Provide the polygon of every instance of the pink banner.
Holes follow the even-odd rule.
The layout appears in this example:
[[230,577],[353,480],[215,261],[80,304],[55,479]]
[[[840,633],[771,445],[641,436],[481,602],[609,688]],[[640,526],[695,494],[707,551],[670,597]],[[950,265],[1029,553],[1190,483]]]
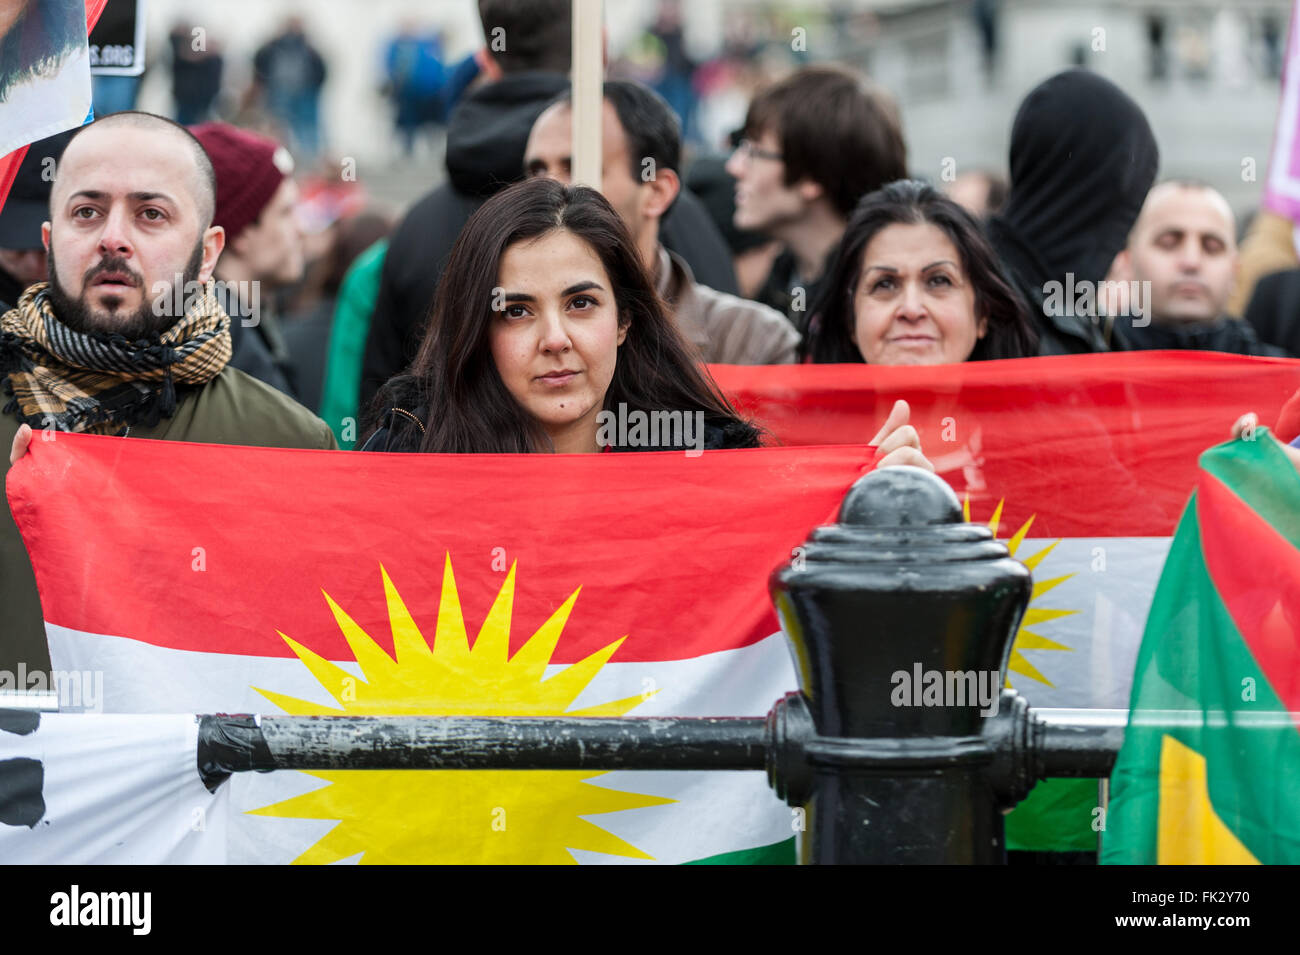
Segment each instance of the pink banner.
[[1300,10],[1300,0],[1296,0],[1293,6],[1283,73],[1282,94],[1277,118],[1273,148],[1263,201],[1265,207],[1294,221],[1300,221],[1300,140],[1297,135],[1300,130],[1300,39],[1295,28],[1297,10]]

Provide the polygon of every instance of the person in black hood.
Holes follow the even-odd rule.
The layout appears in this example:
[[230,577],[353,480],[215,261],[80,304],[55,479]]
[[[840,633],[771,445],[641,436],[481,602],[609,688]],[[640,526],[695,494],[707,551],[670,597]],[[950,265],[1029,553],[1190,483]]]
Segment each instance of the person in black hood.
[[1083,69],[1072,69],[1053,76],[1033,89],[1022,103],[1013,124],[1010,154],[1011,190],[1003,211],[987,225],[990,238],[1039,325],[1039,355],[1067,354],[1109,350],[1095,311],[1081,315],[1067,293],[1063,305],[1052,289],[1079,289],[1092,282],[1092,302],[1115,257],[1123,249],[1158,170],[1158,147],[1148,121],[1138,105],[1110,81]]
[[[383,268],[363,361],[360,406],[366,407],[378,388],[412,362],[424,331],[435,291],[454,242],[472,213],[490,196],[523,178],[523,158],[531,128],[544,109],[569,88],[571,49],[571,0],[479,0],[479,12],[487,45],[478,55],[487,83],[467,95],[450,117],[446,154],[447,181],[417,202],[394,233]],[[684,190],[662,227],[661,242],[686,260],[699,282],[717,290],[734,293],[737,287],[726,244],[698,199]]]
[[1250,325],[1260,340],[1278,347],[1292,355],[1300,356],[1300,268],[1275,272],[1261,277],[1245,310],[1244,320]]

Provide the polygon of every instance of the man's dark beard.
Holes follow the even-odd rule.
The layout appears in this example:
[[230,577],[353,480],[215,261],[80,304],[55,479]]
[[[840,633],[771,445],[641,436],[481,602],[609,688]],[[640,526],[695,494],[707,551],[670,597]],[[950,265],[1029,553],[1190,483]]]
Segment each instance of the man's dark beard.
[[[156,338],[172,326],[182,315],[173,314],[173,303],[178,294],[184,299],[186,287],[196,282],[202,265],[203,245],[201,237],[185,269],[180,293],[173,290],[161,297],[146,288],[141,306],[130,316],[120,313],[109,322],[98,322],[86,300],[91,281],[97,273],[114,271],[137,275],[121,257],[104,258],[89,270],[83,278],[83,293],[79,299],[71,299],[59,281],[52,246],[48,253],[49,294],[55,315],[63,325],[76,332],[117,334],[131,341]],[[155,310],[154,303],[159,302],[162,307]]]

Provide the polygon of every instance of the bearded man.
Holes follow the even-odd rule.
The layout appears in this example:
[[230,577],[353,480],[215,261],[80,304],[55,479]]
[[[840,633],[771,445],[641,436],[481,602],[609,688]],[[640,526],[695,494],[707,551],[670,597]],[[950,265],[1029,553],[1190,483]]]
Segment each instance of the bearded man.
[[[70,141],[58,166],[50,201],[50,220],[41,226],[50,282],[27,287],[16,307],[0,318],[0,380],[9,399],[0,416],[0,446],[11,443],[11,465],[25,453],[36,427],[55,439],[60,431],[211,443],[298,448],[335,448],[337,443],[326,424],[283,394],[231,367],[230,321],[213,292],[212,273],[224,246],[224,230],[211,225],[215,199],[213,167],[199,142],[183,127],[150,113],[124,112],[109,115],[81,129]],[[30,562],[7,509],[0,527],[0,604],[6,611],[0,634],[0,669],[15,672],[21,662],[29,673],[49,666],[42,614]]]

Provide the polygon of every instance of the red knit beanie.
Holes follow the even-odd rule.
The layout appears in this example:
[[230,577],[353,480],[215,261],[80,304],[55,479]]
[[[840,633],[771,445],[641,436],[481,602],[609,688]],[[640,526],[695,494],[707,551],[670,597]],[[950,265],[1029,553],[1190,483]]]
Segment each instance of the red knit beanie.
[[216,201],[212,225],[224,227],[227,245],[246,228],[256,221],[283,181],[293,170],[293,162],[287,150],[272,139],[220,122],[210,122],[194,126],[189,129],[201,143],[213,164],[216,180]]

